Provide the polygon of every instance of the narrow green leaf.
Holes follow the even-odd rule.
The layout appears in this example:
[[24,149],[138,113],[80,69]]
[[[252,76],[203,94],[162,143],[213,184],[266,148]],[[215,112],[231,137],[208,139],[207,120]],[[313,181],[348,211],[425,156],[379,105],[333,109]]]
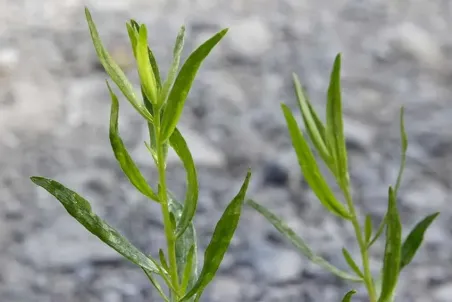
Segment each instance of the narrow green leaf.
[[141,25],[139,31],[138,38],[136,46],[136,51],[138,72],[141,80],[141,84],[144,92],[148,100],[150,100],[153,105],[157,104],[158,100],[158,95],[155,77],[153,71],[150,61],[149,56],[147,38],[147,30],[145,25]]
[[169,267],[167,263],[165,255],[162,249],[159,249],[159,256],[160,262],[163,268],[165,268],[165,270],[169,271]]
[[129,38],[132,48],[133,53],[135,58],[136,58],[136,53],[137,37],[137,33],[133,26],[131,24],[127,23],[126,24],[127,30],[129,37]]
[[[93,212],[89,202],[75,192],[65,187],[56,181],[41,177],[34,176],[30,178],[35,184],[45,189],[58,200],[62,204],[69,214],[73,217],[89,231],[124,257],[135,264],[154,273],[161,274],[157,262],[151,258],[142,253],[117,231],[105,222]],[[165,275],[168,272],[164,271]]]
[[322,130],[318,128],[318,121],[316,122],[317,117],[313,114],[312,108],[308,105],[308,102],[304,95],[297,75],[293,73],[293,80],[296,94],[298,101],[299,106],[302,114],[305,126],[308,132],[310,138],[316,149],[326,164],[328,165],[332,164],[330,154],[327,148],[327,146],[321,133]]
[[[136,49],[138,34],[140,26],[135,20],[131,20],[130,23],[127,23],[127,28],[134,56],[136,59]],[[153,72],[156,82],[158,92],[161,88],[161,83],[160,72],[154,55],[151,49],[148,46],[148,51],[149,59]]]
[[386,242],[384,260],[382,274],[382,290],[378,302],[389,302],[393,295],[396,288],[400,270],[402,239],[401,240],[402,230],[399,214],[398,212],[396,198],[394,194],[394,190],[390,186],[389,191],[387,216],[386,231]]
[[352,290],[350,291],[346,294],[342,300],[342,302],[351,302],[352,297],[355,293],[356,295],[356,290]]
[[[402,178],[406,162],[406,154],[408,146],[408,140],[404,124],[404,109],[405,108],[401,107],[400,114],[400,125],[401,147],[401,161],[394,192],[395,197],[397,198],[399,188],[400,188]],[[379,238],[383,231],[386,224],[387,219],[386,214],[379,226],[375,235],[368,245],[368,247],[372,246],[377,239]]]
[[[152,70],[154,75],[158,90],[162,89],[162,83],[160,77],[160,71],[157,64],[157,60],[155,58],[154,54],[151,49],[152,48],[148,47],[149,58],[149,62],[151,62]],[[140,26],[137,21],[133,20],[130,20],[130,24],[131,30],[135,31],[135,36],[137,37],[140,30]],[[133,48],[135,53],[136,41],[135,44],[132,43]]]
[[152,123],[153,119],[149,112],[145,108],[141,100],[138,99],[134,91],[133,85],[129,82],[124,73],[121,69],[114,61],[103,45],[100,38],[96,27],[94,23],[91,15],[88,9],[85,7],[85,13],[91,36],[96,52],[101,63],[107,73],[111,78],[134,108],[147,120]]
[[272,213],[267,209],[261,205],[252,200],[247,200],[247,204],[249,205],[266,218],[277,230],[297,248],[299,252],[309,259],[312,262],[329,271],[335,275],[341,278],[352,281],[361,283],[362,279],[348,273],[339,269],[332,265],[322,257],[315,254],[299,236],[281,219]]
[[342,110],[340,75],[341,67],[341,56],[339,53],[336,57],[330,79],[330,82],[328,90],[327,115],[327,124],[326,126],[327,138],[331,147],[331,153],[333,153],[333,158],[336,165],[336,172],[335,174],[343,190],[348,188],[349,184],[349,179],[347,157],[346,142],[343,129]]
[[361,270],[352,257],[348,251],[344,248],[343,247],[342,252],[344,257],[347,263],[350,267],[357,275],[363,279],[364,279],[364,275]]
[[171,146],[175,151],[181,160],[183,164],[187,174],[187,182],[186,195],[185,199],[183,212],[180,220],[177,226],[176,231],[176,237],[180,237],[192,221],[196,211],[198,198],[198,185],[197,174],[193,158],[185,140],[182,135],[176,127],[170,138],[170,142]]
[[195,245],[192,245],[187,255],[187,260],[184,269],[182,277],[181,287],[184,292],[186,291],[189,285],[191,280],[193,280],[192,275],[192,273],[193,267],[197,265],[194,263],[195,255]]
[[181,54],[183,49],[184,42],[185,28],[186,27],[182,26],[178,34],[174,48],[173,53],[173,59],[172,64],[169,70],[167,78],[163,86],[161,96],[161,103],[165,103],[167,99],[169,91],[173,84],[179,67]]
[[[185,280],[186,284],[186,288],[191,288],[194,284],[198,276],[197,263],[197,241],[195,228],[193,223],[191,221],[188,227],[176,240],[176,256],[178,271],[178,275],[181,279],[181,283],[185,277],[189,280]],[[169,205],[171,213],[173,213],[176,219],[177,224],[180,224],[183,214],[183,205],[179,202],[176,199],[172,193],[168,193],[169,197]],[[190,271],[188,276],[184,275],[189,273],[186,271]]]
[[402,254],[401,259],[400,270],[401,270],[412,261],[424,238],[424,234],[433,221],[436,219],[440,212],[435,213],[430,215],[426,217],[415,226],[409,234],[404,242],[402,246]]
[[112,90],[107,80],[107,86],[110,93],[112,104],[111,109],[109,133],[110,140],[113,151],[118,162],[122,170],[125,174],[131,183],[143,194],[149,198],[159,202],[159,198],[148,184],[144,178],[133,160],[129,154],[119,134],[118,127],[119,103],[117,97]]
[[370,241],[372,234],[372,229],[373,229],[371,217],[370,215],[366,215],[365,222],[365,241],[367,245],[371,242]]
[[165,294],[162,288],[151,272],[145,269],[143,269],[144,272],[150,281],[151,283],[156,289],[159,294],[163,299],[166,302],[171,302]]
[[213,279],[222,261],[224,256],[228,249],[239,222],[243,203],[246,193],[251,175],[251,171],[249,171],[239,192],[225,210],[222,216],[216,226],[210,242],[204,254],[204,262],[202,270],[196,283],[191,289],[180,301],[186,301],[196,294],[198,299],[199,299],[204,289]]
[[368,248],[370,248],[376,241],[381,235],[383,232],[385,228],[387,220],[386,213],[379,225],[377,231],[374,236],[370,241],[368,245]]
[[323,205],[332,213],[345,219],[350,219],[350,214],[346,209],[343,204],[338,201],[322,175],[311,150],[302,133],[299,128],[297,123],[290,110],[286,105],[281,104],[292,141],[292,144],[295,150],[301,170],[307,182]]
[[396,197],[397,197],[398,191],[400,187],[403,174],[406,162],[406,154],[408,146],[408,140],[404,124],[404,109],[405,108],[401,107],[400,114],[400,125],[401,147],[401,162],[398,175],[394,192]]
[[177,124],[182,113],[185,102],[197,72],[202,63],[217,43],[224,37],[227,32],[227,28],[219,32],[196,49],[189,57],[183,65],[176,79],[169,95],[167,105],[164,112],[162,122],[162,140],[164,141],[170,137]]

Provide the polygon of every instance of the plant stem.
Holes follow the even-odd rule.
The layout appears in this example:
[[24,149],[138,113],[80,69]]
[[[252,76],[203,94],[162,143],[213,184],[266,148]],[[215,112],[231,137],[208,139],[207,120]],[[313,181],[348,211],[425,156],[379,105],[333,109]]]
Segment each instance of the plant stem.
[[166,179],[166,159],[164,153],[164,145],[160,138],[160,109],[154,114],[154,123],[155,121],[154,130],[156,139],[157,157],[159,177],[159,188],[158,192],[162,210],[164,227],[167,243],[167,253],[169,260],[169,268],[173,287],[177,292],[173,293],[172,297],[175,297],[179,295],[179,282],[176,255],[176,240],[172,223],[170,218],[170,214],[168,202]]
[[351,216],[351,221],[353,225],[358,243],[360,249],[362,260],[364,279],[365,285],[367,289],[369,296],[369,302],[377,302],[377,296],[373,279],[370,269],[368,251],[367,246],[362,234],[362,230],[358,220],[356,212],[348,186],[341,185],[342,189],[344,193]]

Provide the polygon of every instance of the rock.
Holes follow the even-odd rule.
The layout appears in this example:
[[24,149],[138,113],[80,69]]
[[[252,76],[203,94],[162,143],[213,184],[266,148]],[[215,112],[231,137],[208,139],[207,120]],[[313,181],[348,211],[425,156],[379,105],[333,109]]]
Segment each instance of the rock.
[[249,18],[241,21],[237,24],[231,27],[231,32],[228,40],[233,51],[240,56],[250,59],[263,55],[266,51],[270,49],[272,42],[271,32],[264,21],[265,20],[255,17],[253,18]]
[[281,284],[298,279],[300,277],[303,267],[303,261],[297,252],[288,249],[267,245],[259,248],[260,252],[253,255],[254,263],[260,277],[270,284]]
[[118,261],[122,259],[122,256],[112,249],[104,244],[96,237],[91,234],[80,225],[70,216],[65,215],[60,217],[56,217],[55,221],[43,229],[29,235],[24,241],[22,251],[25,258],[30,261],[35,267],[42,268],[54,268],[56,267],[73,269],[81,265],[97,261]]
[[437,68],[441,68],[441,66],[444,61],[444,57],[441,50],[441,46],[435,38],[433,34],[411,22],[405,22],[395,28],[391,27],[388,31],[389,39],[397,50],[404,52],[412,56],[421,63],[429,67]]
[[216,302],[225,301],[242,301],[241,296],[242,288],[247,286],[235,278],[227,276],[217,275],[210,287],[212,301]]
[[372,147],[376,134],[376,128],[371,127],[357,120],[348,118],[344,118],[344,133],[347,140],[347,148],[357,149],[362,150],[367,150]]
[[443,188],[441,184],[432,180],[427,180],[423,179],[422,181],[418,182],[410,187],[402,197],[403,203],[415,209],[420,211],[424,210],[428,211],[437,210],[441,209],[448,200],[448,195],[445,188]]
[[287,170],[284,166],[283,168],[282,166],[275,163],[267,163],[264,167],[264,185],[282,187],[286,185],[289,179],[289,174]]
[[0,76],[8,74],[12,72],[18,64],[19,62],[19,54],[17,50],[18,49],[10,48],[3,48],[1,49],[0,50]]
[[433,298],[434,301],[439,302],[446,302],[450,301],[452,294],[452,283],[450,282],[448,282],[437,287],[433,290],[433,294],[431,298]]

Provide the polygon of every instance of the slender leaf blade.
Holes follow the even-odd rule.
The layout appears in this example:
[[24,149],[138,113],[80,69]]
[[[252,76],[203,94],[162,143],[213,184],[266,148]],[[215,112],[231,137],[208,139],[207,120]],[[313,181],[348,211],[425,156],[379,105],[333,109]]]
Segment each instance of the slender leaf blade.
[[158,282],[154,277],[152,273],[152,272],[149,271],[145,269],[143,269],[143,270],[145,274],[148,278],[151,283],[156,289],[159,294],[165,302],[169,302],[169,300],[167,296],[165,294],[161,286]]
[[417,224],[411,231],[404,242],[402,246],[402,254],[401,258],[400,271],[411,262],[420,246],[424,238],[424,234],[433,221],[438,217],[439,213],[440,212],[436,212],[426,217]]
[[[184,278],[188,278],[189,279],[184,281],[186,282],[186,287],[191,288],[198,278],[197,261],[197,241],[195,228],[193,223],[191,221],[188,226],[182,234],[176,240],[176,256],[178,271],[178,275],[181,279],[181,284]],[[168,193],[170,212],[174,215],[177,224],[180,224],[183,214],[183,205],[176,199],[172,193]],[[189,274],[188,277],[184,275]]]
[[322,135],[322,130],[318,128],[318,122],[316,122],[316,117],[312,113],[311,109],[306,99],[302,90],[300,82],[298,77],[294,72],[293,76],[293,80],[296,94],[298,101],[299,106],[302,114],[305,126],[308,132],[310,138],[315,147],[326,164],[331,165],[331,157],[329,151]]
[[[134,55],[135,59],[136,57],[136,51],[137,39],[140,26],[135,20],[130,20],[130,23],[127,23],[127,28]],[[157,64],[156,59],[150,47],[148,47],[148,54],[150,63],[152,68],[156,83],[157,89],[159,92],[161,88],[161,83],[160,72]]]
[[137,43],[136,46],[136,51],[138,72],[140,77],[142,88],[148,100],[150,100],[152,104],[157,104],[158,100],[158,95],[155,77],[153,71],[150,61],[149,56],[147,38],[147,30],[145,25],[141,25],[139,30]]
[[178,34],[174,48],[173,53],[173,60],[170,68],[168,74],[167,78],[163,86],[161,96],[161,103],[165,103],[167,99],[169,91],[173,84],[179,67],[182,50],[183,50],[185,33],[185,26],[182,26]]
[[197,294],[197,299],[199,299],[206,286],[211,282],[219,268],[225,254],[226,253],[238,225],[241,214],[242,207],[251,176],[251,172],[249,171],[239,192],[229,204],[218,222],[216,226],[210,242],[204,254],[204,262],[202,270],[196,283],[192,288],[180,301],[186,301],[194,295]]
[[197,72],[204,60],[216,45],[225,35],[229,29],[223,29],[196,49],[185,62],[176,78],[173,86],[169,94],[167,105],[164,112],[162,120],[162,140],[165,140],[169,138],[176,126],[182,113],[185,102]]
[[356,290],[352,290],[350,291],[346,294],[342,300],[342,302],[351,302],[351,300],[353,295],[356,294],[357,291]]
[[343,247],[342,251],[344,258],[352,270],[360,277],[364,279],[364,275],[361,270],[352,257],[348,251],[344,248]]
[[93,212],[89,202],[75,192],[67,188],[59,182],[43,177],[35,176],[31,178],[32,182],[46,190],[58,200],[72,217],[73,217],[90,232],[131,262],[156,274],[160,274],[160,270],[156,261],[142,253],[117,231],[109,225]]
[[390,186],[389,191],[387,217],[388,217],[386,225],[386,242],[384,260],[382,274],[382,288],[380,297],[378,301],[381,302],[386,302],[392,299],[397,283],[400,271],[400,267],[402,247],[402,229],[395,196],[394,191]]
[[134,108],[147,120],[150,122],[154,122],[152,117],[143,105],[142,101],[138,99],[135,93],[132,85],[127,78],[124,73],[121,69],[114,61],[103,45],[98,32],[95,24],[93,21],[91,14],[87,8],[85,8],[85,13],[91,36],[93,44],[95,48],[98,57],[102,65],[107,73],[111,78]]
[[341,86],[340,80],[341,62],[341,56],[339,53],[336,57],[330,78],[330,82],[328,90],[327,113],[327,124],[326,126],[327,138],[332,149],[333,156],[336,167],[336,175],[342,188],[343,189],[348,188],[349,183],[348,164],[345,135],[344,134],[342,115],[342,109]]
[[196,279],[193,279],[192,274],[193,268],[196,267],[195,258],[196,256],[195,245],[192,245],[188,253],[186,258],[187,258],[182,277],[181,287],[184,292],[189,288],[191,281],[192,280],[196,281]]
[[119,103],[116,95],[115,95],[107,81],[107,86],[110,93],[112,104],[111,108],[109,132],[110,142],[115,156],[122,170],[132,184],[143,194],[149,198],[159,202],[159,198],[148,184],[135,163],[129,154],[119,134],[118,125],[119,107]]
[[301,238],[280,218],[261,205],[252,200],[247,200],[247,204],[253,208],[269,221],[280,233],[296,247],[298,251],[306,257],[312,262],[329,271],[340,278],[345,279],[350,281],[359,282],[363,280],[353,275],[339,269],[332,265],[322,257],[315,254]]
[[295,150],[301,170],[307,182],[323,205],[332,213],[345,219],[350,219],[350,214],[342,203],[337,200],[321,173],[314,156],[310,148],[298,126],[298,125],[289,108],[285,104],[281,104],[282,108],[287,124],[290,135],[292,140],[292,144]]
[[179,130],[176,127],[170,138],[170,142],[171,146],[175,151],[181,160],[183,164],[187,174],[187,185],[185,201],[183,211],[179,222],[177,226],[176,233],[176,238],[182,235],[193,219],[196,211],[198,198],[198,185],[197,174],[193,158],[186,142]]
[[372,234],[373,227],[372,224],[371,216],[370,215],[366,215],[365,222],[365,230],[364,232],[366,245],[368,245],[370,242]]

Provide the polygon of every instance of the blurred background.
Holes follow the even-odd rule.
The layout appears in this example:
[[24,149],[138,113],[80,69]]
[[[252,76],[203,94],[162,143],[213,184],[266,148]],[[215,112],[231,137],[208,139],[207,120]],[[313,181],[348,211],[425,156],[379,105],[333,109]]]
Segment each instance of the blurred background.
[[[199,170],[200,198],[196,222],[201,256],[209,241],[215,224],[227,203],[236,194],[249,166],[254,172],[248,195],[281,215],[317,252],[339,267],[346,268],[340,250],[344,245],[357,257],[358,253],[351,227],[326,213],[302,179],[279,105],[284,101],[300,118],[292,86],[291,72],[297,73],[315,106],[323,115],[330,72],[335,55],[341,51],[343,58],[342,80],[345,123],[355,201],[361,213],[370,213],[376,226],[385,213],[388,186],[395,183],[400,158],[399,107],[406,106],[406,127],[409,138],[407,166],[399,197],[399,203],[405,234],[425,215],[438,211],[442,213],[429,230],[423,246],[410,266],[402,274],[397,302],[452,301],[452,209],[450,205],[452,189],[452,36],[452,2],[448,0],[227,0],[84,0],[0,0],[0,302],[129,302],[160,301],[141,271],[107,248],[74,221],[57,201],[31,183],[29,176],[40,175],[56,179],[89,199],[98,213],[142,249],[155,254],[164,243],[160,211],[133,188],[120,171],[112,153],[108,138],[110,100],[105,84],[106,76],[95,55],[83,12],[85,4],[90,9],[104,43],[134,84],[138,83],[124,22],[133,18],[148,25],[149,41],[164,72],[169,66],[174,41],[180,26],[186,24],[187,30],[184,58],[198,45],[223,27],[231,30],[203,64],[189,96],[180,127],[188,142]],[[215,281],[209,286],[203,301],[282,301],[338,301],[354,285],[345,283],[302,258],[261,216],[246,208],[236,234]],[[146,124],[122,96],[120,111],[120,130],[127,147],[150,181],[155,182],[156,173],[143,141],[147,139]],[[184,193],[185,172],[172,154],[169,158],[169,186],[179,197]],[[382,241],[373,248],[372,270],[378,273],[383,249]],[[366,301],[363,288],[354,300]]]

